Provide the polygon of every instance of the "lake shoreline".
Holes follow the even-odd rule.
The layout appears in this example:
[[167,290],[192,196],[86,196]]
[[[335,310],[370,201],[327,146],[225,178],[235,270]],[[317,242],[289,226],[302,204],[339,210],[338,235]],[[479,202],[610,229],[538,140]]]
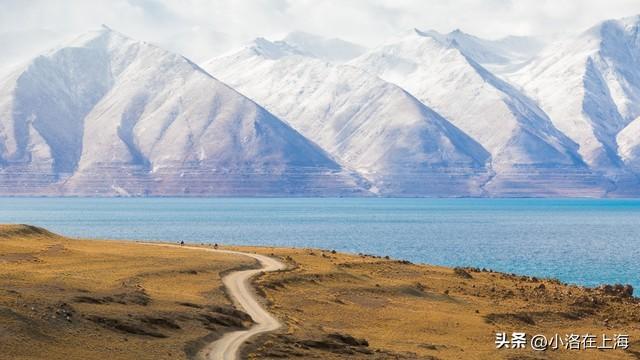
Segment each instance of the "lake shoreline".
[[418,263],[491,268],[500,271],[542,277],[555,277],[565,282],[591,286],[619,282],[639,287],[640,257],[640,200],[546,199],[479,199],[287,198],[270,199],[240,198],[195,199],[187,198],[122,198],[100,199],[74,198],[5,198],[0,205],[0,222],[31,223],[72,237],[168,241],[183,240],[193,243],[221,243],[241,245],[323,248],[343,252],[385,255]]

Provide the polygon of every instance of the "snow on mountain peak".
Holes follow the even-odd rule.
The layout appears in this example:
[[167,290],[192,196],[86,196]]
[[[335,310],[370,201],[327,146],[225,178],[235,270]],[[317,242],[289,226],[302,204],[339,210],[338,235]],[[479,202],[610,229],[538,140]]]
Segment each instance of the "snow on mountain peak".
[[439,42],[444,45],[457,48],[469,58],[485,67],[493,72],[501,73],[512,72],[536,55],[542,49],[543,44],[534,38],[510,36],[495,40],[489,40],[480,38],[469,34],[457,29],[445,34],[432,30],[423,31],[418,29],[412,29],[408,34],[421,37],[429,37]]
[[638,34],[639,16],[605,21],[576,36],[551,45],[529,64],[510,76],[510,80],[520,85],[526,93],[536,100],[549,115],[555,126],[579,145],[579,152],[589,165],[615,179],[621,176],[627,176],[624,162],[632,161],[628,149],[634,146],[628,133],[622,137],[625,149],[620,149],[620,136],[625,128],[640,116],[640,41]]
[[300,31],[296,31],[290,33],[284,37],[281,41],[297,49],[304,54],[328,61],[343,62],[356,57],[365,51],[364,47],[351,42],[336,38],[328,38]]
[[[341,194],[361,191],[360,178],[343,171],[326,153],[257,104],[215,79],[185,58],[144,42],[136,41],[112,30],[103,28],[83,34],[70,44],[35,59],[15,77],[0,83],[0,138],[9,139],[0,145],[0,162],[27,176],[14,191],[46,191],[85,194],[109,194],[115,187],[133,194],[246,194],[321,193]],[[32,184],[33,179],[49,179],[43,184]],[[48,175],[28,176],[44,172]]]
[[400,88],[353,66],[335,64],[312,57],[298,56],[285,57],[272,61],[256,56],[231,54],[210,60],[205,66],[208,71],[263,104],[271,111],[288,121],[292,126],[327,150],[345,165],[362,173],[384,194],[429,195],[447,195],[454,191],[478,196],[482,179],[486,177],[485,165],[488,155],[483,148],[439,115]]
[[[513,191],[509,187],[520,182],[528,183],[525,187],[538,190],[546,185],[543,180],[532,176],[530,172],[555,174],[559,172],[572,173],[572,181],[580,181],[584,171],[588,171],[576,151],[577,146],[553,126],[546,114],[530,99],[477,63],[462,47],[453,42],[454,38],[444,37],[449,43],[441,41],[435,32],[420,32],[385,44],[348,63],[379,75],[384,79],[401,86],[471,136],[492,154],[492,166],[497,175],[492,182],[495,191]],[[590,184],[581,184],[588,192]],[[575,183],[568,182],[563,186],[575,186]]]
[[337,62],[337,63],[346,61],[357,56],[363,52],[364,48],[356,44],[335,38],[331,39],[303,32],[293,32],[278,40],[272,41],[260,36],[239,49],[232,50],[218,57],[228,57],[233,56],[237,57],[258,55],[264,58],[275,60],[287,56],[297,55],[311,57],[326,61]]
[[280,58],[284,56],[293,55],[303,55],[304,53],[298,49],[292,46],[285,42],[280,41],[276,42],[272,42],[262,37],[259,37],[254,40],[250,46],[250,47],[255,53],[270,59],[276,59]]
[[[545,47],[535,38],[512,36],[499,39],[484,39],[456,29],[448,33],[412,28],[370,50],[348,41],[295,31],[276,41],[260,37],[245,46],[205,63],[206,72],[187,58],[146,42],[135,40],[104,25],[39,56],[0,79],[0,194],[77,194],[114,195],[114,190],[127,194],[285,195],[289,194],[322,195],[366,194],[370,185],[381,195],[492,196],[637,196],[640,184],[640,15],[601,22],[582,33]],[[265,106],[269,111],[235,90],[241,91]]]

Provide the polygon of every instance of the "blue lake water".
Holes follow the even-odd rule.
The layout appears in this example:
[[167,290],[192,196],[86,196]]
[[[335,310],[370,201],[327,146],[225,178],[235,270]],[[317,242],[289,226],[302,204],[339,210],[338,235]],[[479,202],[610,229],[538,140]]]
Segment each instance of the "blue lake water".
[[341,251],[385,255],[417,262],[453,266],[457,265],[485,267],[497,270],[539,276],[556,277],[564,281],[588,285],[604,283],[629,283],[640,289],[640,200],[472,199],[360,199],[295,198],[281,199],[230,198],[200,199],[178,198],[124,198],[102,199],[80,198],[0,198],[0,223],[28,223],[46,227],[58,233],[76,237],[222,243],[326,248]]

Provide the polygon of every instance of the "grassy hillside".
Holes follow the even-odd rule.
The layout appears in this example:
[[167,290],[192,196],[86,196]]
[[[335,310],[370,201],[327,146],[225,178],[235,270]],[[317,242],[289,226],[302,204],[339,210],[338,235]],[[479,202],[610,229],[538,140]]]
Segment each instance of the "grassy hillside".
[[[264,297],[267,306],[285,325],[282,330],[251,341],[244,349],[245,357],[251,359],[601,359],[640,359],[640,303],[630,288],[609,286],[593,289],[563,284],[555,280],[533,278],[478,269],[455,269],[417,264],[385,258],[307,249],[229,247],[235,250],[273,255],[289,264],[289,270],[263,275],[253,281],[258,294]],[[177,359],[196,358],[199,349],[225,332],[251,325],[245,313],[234,310],[222,287],[221,274],[239,268],[256,265],[248,258],[175,247],[157,246],[121,241],[71,240],[40,228],[23,225],[0,225],[0,359]],[[537,352],[530,349],[495,349],[496,332],[524,332],[529,336],[540,334],[550,337],[557,333],[563,340],[567,334],[595,334],[600,343],[603,335],[629,334],[631,346],[625,350],[560,350]]]
[[[610,287],[594,289],[566,285],[554,280],[532,278],[475,269],[456,269],[416,264],[378,257],[341,254],[328,251],[254,248],[257,252],[272,253],[286,260],[293,269],[287,272],[267,274],[256,281],[256,285],[268,298],[273,312],[286,322],[287,329],[280,334],[269,335],[264,344],[250,350],[251,357],[257,359],[275,359],[285,357],[325,359],[610,359],[640,359],[640,301],[628,295],[631,289]],[[532,335],[543,334],[549,337],[558,333],[563,339],[566,334],[596,334],[600,343],[603,335],[628,334],[631,345],[628,350],[560,350],[540,352],[529,349],[495,349],[496,331],[510,334],[515,331]]]
[[245,258],[193,250],[143,245],[131,242],[73,240],[56,235],[40,228],[23,225],[1,225],[0,231],[0,359],[184,359],[196,352],[201,345],[224,332],[251,324],[244,314],[233,310],[221,287],[220,273],[234,268],[253,265],[253,261]]

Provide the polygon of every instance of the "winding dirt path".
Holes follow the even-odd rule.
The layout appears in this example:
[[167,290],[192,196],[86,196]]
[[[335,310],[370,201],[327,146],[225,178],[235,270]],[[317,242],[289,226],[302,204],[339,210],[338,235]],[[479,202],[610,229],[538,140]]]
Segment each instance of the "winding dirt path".
[[[208,360],[239,360],[239,351],[242,344],[254,336],[281,328],[281,323],[260,304],[250,284],[250,279],[259,273],[276,271],[285,269],[286,265],[276,259],[263,255],[227,250],[222,250],[189,246],[180,246],[180,248],[231,254],[236,255],[247,256],[257,260],[263,266],[258,269],[245,270],[232,272],[223,277],[222,281],[234,303],[234,305],[249,314],[255,323],[251,328],[227,333],[221,338],[206,346],[201,353]],[[177,247],[176,245],[164,244],[155,244],[153,245]]]
[[284,264],[270,257],[256,254],[223,250],[218,251],[239,255],[243,255],[251,257],[259,261],[262,265],[261,269],[248,270],[233,272],[225,276],[222,280],[229,294],[232,298],[236,306],[248,313],[256,324],[247,330],[236,331],[225,334],[223,337],[209,345],[203,350],[208,360],[234,360],[239,359],[239,350],[242,344],[252,337],[262,333],[273,331],[281,327],[281,323],[265,309],[263,307],[256,298],[253,290],[250,285],[250,279],[257,274],[264,272],[278,271],[287,268]]

